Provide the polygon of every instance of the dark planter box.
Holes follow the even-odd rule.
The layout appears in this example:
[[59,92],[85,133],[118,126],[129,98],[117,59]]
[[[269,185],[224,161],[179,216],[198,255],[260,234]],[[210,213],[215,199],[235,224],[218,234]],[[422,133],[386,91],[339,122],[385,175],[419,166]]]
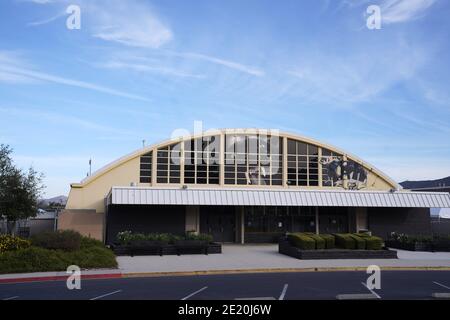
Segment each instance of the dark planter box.
[[394,240],[388,240],[384,242],[387,247],[389,247],[403,250],[414,251],[432,251],[434,246],[430,243],[418,242],[406,243]]
[[176,252],[177,255],[184,254],[208,254],[208,243],[204,241],[196,240],[181,240],[175,242],[174,245]]
[[295,258],[304,260],[337,259],[397,259],[397,255],[396,251],[389,250],[385,249],[379,250],[358,250],[336,249],[303,250],[293,246],[288,241],[283,239],[279,241],[279,253],[281,253]]
[[435,240],[434,242],[433,240],[432,247],[433,251],[450,252],[450,240]]
[[[187,254],[217,254],[222,253],[222,249],[221,244],[217,243],[210,243],[199,247],[187,248],[183,248],[178,251],[176,245],[170,244],[161,244],[156,247],[153,246],[136,248],[131,246],[123,246],[116,244],[112,245],[112,248],[116,256],[132,256],[155,255],[168,255]],[[182,250],[184,249],[190,249],[188,250]],[[206,248],[206,253],[205,252],[205,246]]]

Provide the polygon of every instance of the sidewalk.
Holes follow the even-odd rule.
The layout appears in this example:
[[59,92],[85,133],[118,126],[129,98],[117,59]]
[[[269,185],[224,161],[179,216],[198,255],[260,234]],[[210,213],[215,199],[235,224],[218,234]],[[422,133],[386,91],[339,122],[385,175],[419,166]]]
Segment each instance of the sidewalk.
[[400,268],[414,268],[418,267],[427,268],[438,268],[443,267],[450,268],[450,253],[411,252],[398,250],[399,259],[341,260],[300,260],[278,253],[278,245],[223,245],[223,254],[205,255],[173,256],[118,257],[119,268],[126,274],[135,273],[195,272],[200,271],[245,270],[296,269],[323,269],[344,268],[348,269],[376,265],[381,267]]
[[[450,269],[450,253],[413,252],[397,250],[399,259],[349,260],[300,260],[278,253],[278,245],[223,245],[223,254],[171,256],[161,256],[116,257],[120,268],[116,269],[109,269],[82,271],[82,278],[88,279],[117,278],[121,277],[196,274],[221,273],[252,272],[313,271],[350,270],[363,269],[370,265],[378,265],[382,269]],[[5,283],[29,281],[64,280],[68,277],[65,272],[43,272],[45,273],[17,274],[0,275],[0,284]]]

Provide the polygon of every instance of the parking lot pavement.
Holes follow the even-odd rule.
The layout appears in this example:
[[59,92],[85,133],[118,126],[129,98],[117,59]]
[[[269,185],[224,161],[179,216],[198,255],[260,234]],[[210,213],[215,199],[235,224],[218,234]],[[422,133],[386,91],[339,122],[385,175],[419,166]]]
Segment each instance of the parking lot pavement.
[[[433,296],[443,298],[450,294],[450,271],[383,271],[381,275],[381,290],[371,290],[365,286],[368,275],[364,272],[341,271],[335,272],[265,273],[191,276],[108,279],[100,280],[83,280],[81,286],[81,290],[68,290],[64,281],[39,282],[11,284],[0,284],[0,300],[26,300],[30,299],[57,300],[71,299],[82,300],[117,300],[121,299],[138,300],[144,299],[153,300],[255,300],[293,300],[324,299],[331,300],[341,297],[353,299],[373,298],[380,299],[433,299]],[[370,295],[375,292],[375,296]]]

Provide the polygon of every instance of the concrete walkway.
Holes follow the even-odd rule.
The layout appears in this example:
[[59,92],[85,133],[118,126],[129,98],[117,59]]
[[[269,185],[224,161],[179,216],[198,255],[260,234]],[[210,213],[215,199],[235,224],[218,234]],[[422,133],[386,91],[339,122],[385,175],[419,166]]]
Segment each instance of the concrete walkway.
[[407,268],[422,267],[428,268],[439,267],[445,267],[450,268],[450,253],[411,252],[398,250],[398,259],[343,260],[300,260],[278,253],[278,245],[222,245],[223,254],[199,255],[171,256],[162,256],[118,257],[119,269],[124,273],[151,273],[208,271],[229,270],[254,270],[277,269],[305,269],[318,268],[322,269],[333,268],[347,268],[366,267],[370,265],[377,265],[381,267],[403,267]]

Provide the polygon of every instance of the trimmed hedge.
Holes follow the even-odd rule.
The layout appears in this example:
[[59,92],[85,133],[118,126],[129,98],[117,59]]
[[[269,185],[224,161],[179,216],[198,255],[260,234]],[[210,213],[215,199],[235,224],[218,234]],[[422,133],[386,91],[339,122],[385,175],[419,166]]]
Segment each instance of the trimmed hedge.
[[304,234],[300,233],[292,233],[287,235],[288,241],[294,246],[300,249],[305,250],[314,250],[316,247],[316,241],[310,237]]
[[350,237],[354,240],[356,245],[356,249],[361,250],[365,250],[366,248],[366,243],[365,239],[364,239],[356,234],[349,234]]
[[374,236],[371,236],[367,234],[363,233],[358,233],[357,236],[358,236],[365,240],[366,244],[366,249],[369,250],[381,250],[384,242],[382,238]]
[[334,249],[335,247],[335,237],[333,235],[327,234],[319,234],[321,235],[318,235],[324,239],[326,244],[325,243],[326,249]]
[[336,244],[336,246],[340,248],[352,250],[356,249],[356,243],[354,239],[348,234],[333,234],[335,238]]
[[315,242],[315,249],[325,249],[326,247],[326,243],[325,239],[321,236],[314,233],[302,233],[309,237],[313,239]]

